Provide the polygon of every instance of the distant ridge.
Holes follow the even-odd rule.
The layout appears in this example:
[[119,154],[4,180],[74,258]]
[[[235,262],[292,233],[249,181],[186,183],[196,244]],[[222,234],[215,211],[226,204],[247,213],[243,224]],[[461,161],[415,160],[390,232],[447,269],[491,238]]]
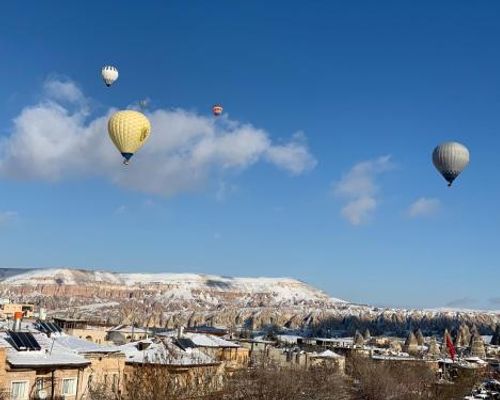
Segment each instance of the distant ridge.
[[249,278],[183,273],[118,273],[106,271],[64,268],[0,268],[0,297],[21,302],[32,302],[46,308],[50,315],[68,316],[85,319],[93,323],[112,325],[135,322],[144,326],[170,328],[208,324],[257,329],[271,325],[295,329],[306,329],[309,333],[320,336],[340,332],[354,333],[368,329],[375,334],[385,333],[407,337],[409,329],[419,328],[426,334],[442,334],[443,329],[451,329],[462,324],[478,327],[483,334],[492,334],[500,322],[500,313],[446,309],[420,310],[375,307],[350,303],[330,296],[322,291],[296,279],[288,278]]
[[282,303],[302,301],[307,302],[317,301],[322,302],[345,303],[344,300],[330,297],[324,292],[296,279],[288,278],[275,278],[263,277],[251,278],[185,273],[121,273],[105,271],[65,268],[30,268],[26,269],[18,268],[0,268],[0,285],[15,286],[62,286],[105,285],[116,286],[130,290],[147,288],[153,286],[165,286],[165,293],[178,294],[183,298],[192,297],[194,292],[225,292],[238,293],[242,295],[272,295],[275,303]]

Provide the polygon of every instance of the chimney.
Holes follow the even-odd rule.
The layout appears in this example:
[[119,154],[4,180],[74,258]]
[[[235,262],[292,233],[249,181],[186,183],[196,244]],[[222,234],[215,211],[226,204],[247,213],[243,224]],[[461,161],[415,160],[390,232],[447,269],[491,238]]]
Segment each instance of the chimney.
[[183,326],[179,326],[178,329],[178,339],[182,338],[183,336],[184,331],[184,327]]
[[15,312],[14,314],[14,318],[13,331],[20,331],[21,329],[21,322],[23,317],[23,313],[21,312]]
[[47,313],[45,308],[39,308],[39,320],[44,321],[46,320]]

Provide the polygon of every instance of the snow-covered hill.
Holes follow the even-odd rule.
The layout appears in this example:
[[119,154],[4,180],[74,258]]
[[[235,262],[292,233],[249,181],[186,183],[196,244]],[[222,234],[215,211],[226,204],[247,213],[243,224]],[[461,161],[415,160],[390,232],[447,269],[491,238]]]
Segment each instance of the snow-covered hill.
[[89,270],[58,268],[54,269],[0,269],[0,297],[7,297],[14,301],[34,302],[44,307],[54,314],[83,318],[93,322],[113,324],[137,322],[143,325],[174,328],[179,325],[190,326],[204,324],[213,324],[258,328],[271,324],[275,324],[293,329],[306,328],[317,335],[329,334],[335,331],[353,332],[367,328],[374,333],[406,334],[410,328],[420,327],[424,332],[441,334],[445,328],[451,330],[464,323],[470,326],[476,325],[483,334],[491,334],[500,320],[500,314],[493,312],[478,312],[467,310],[413,310],[382,308],[353,304],[335,298],[303,282],[289,278],[235,278],[212,275],[163,273],[155,274],[140,273],[128,274]]
[[51,269],[0,269],[0,285],[12,287],[21,286],[42,287],[53,286],[57,287],[66,286],[95,286],[100,287],[109,286],[109,289],[133,291],[143,289],[149,290],[160,289],[164,297],[170,298],[195,299],[204,294],[206,299],[218,293],[236,294],[242,298],[249,296],[271,296],[272,304],[305,302],[310,303],[318,302],[325,303],[341,303],[345,301],[335,298],[331,298],[325,293],[303,282],[289,278],[236,278],[213,275],[169,273],[158,273],[154,274],[142,273],[129,274],[90,270],[63,268],[55,268]]

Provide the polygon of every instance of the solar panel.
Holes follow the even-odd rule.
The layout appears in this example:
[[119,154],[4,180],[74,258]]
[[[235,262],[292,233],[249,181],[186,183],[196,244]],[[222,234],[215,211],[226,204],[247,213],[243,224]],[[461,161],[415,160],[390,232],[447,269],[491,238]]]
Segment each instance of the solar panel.
[[56,332],[61,333],[62,331],[62,329],[57,325],[52,322],[48,322],[50,323],[46,323],[53,331],[55,334]]
[[47,334],[52,333],[61,333],[62,329],[57,325],[51,322],[47,322],[39,321],[38,324],[38,329],[43,332]]
[[19,351],[30,350],[41,350],[41,347],[37,341],[31,333],[27,332],[19,332],[9,331],[9,335],[15,348]]
[[176,339],[175,339],[174,343],[183,350],[185,350],[188,348],[195,348],[196,346],[194,342],[191,339],[187,338],[178,338]]
[[30,349],[35,350],[41,350],[41,347],[38,342],[35,338],[32,333],[28,332],[21,332],[24,337],[29,344],[30,345]]

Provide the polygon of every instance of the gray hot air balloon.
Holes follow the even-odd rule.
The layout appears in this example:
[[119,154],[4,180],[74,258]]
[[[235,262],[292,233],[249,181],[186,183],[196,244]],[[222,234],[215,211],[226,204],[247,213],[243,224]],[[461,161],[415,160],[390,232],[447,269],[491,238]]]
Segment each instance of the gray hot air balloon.
[[465,146],[457,142],[445,142],[436,147],[433,152],[432,157],[433,163],[437,170],[438,170],[448,183],[448,186],[451,186],[453,182],[458,176],[467,166],[469,163],[469,151]]

